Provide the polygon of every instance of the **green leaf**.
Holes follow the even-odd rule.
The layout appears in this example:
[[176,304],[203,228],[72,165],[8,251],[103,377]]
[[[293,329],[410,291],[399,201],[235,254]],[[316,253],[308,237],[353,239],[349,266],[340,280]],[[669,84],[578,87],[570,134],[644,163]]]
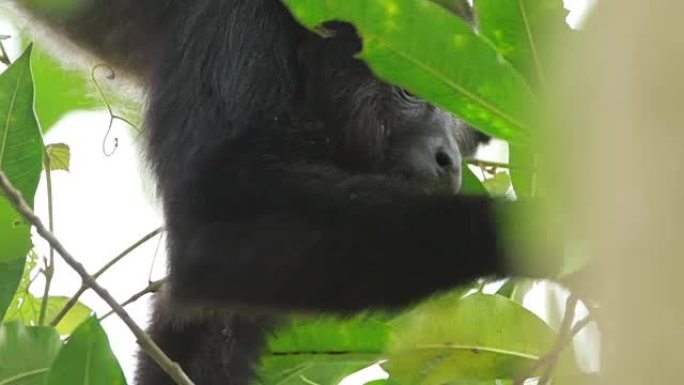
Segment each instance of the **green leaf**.
[[[29,292],[29,288],[31,283],[31,273],[37,264],[38,256],[32,249],[26,260],[23,273],[13,298],[2,320],[0,321],[7,322],[17,319],[14,315],[17,311],[19,307],[23,306],[24,303],[27,303],[28,298],[34,298]],[[31,324],[27,322],[22,322],[25,324]]]
[[[12,259],[4,260],[0,255],[0,318],[4,318],[7,309],[12,300],[24,270],[24,264],[25,262],[23,258]],[[0,244],[6,243],[5,240],[0,240]],[[2,219],[0,215],[0,220]]]
[[277,330],[275,334],[269,338],[267,352],[262,357],[256,383],[267,385],[281,385],[314,383],[321,384],[336,384],[343,378],[350,374],[375,363],[379,360],[384,349],[389,333],[389,327],[383,316],[362,316],[346,319],[330,317],[306,318],[296,318],[286,327]]
[[476,177],[471,168],[464,162],[462,165],[463,174],[462,177],[462,185],[460,193],[467,195],[478,195],[487,196],[487,191],[480,180]]
[[17,322],[13,322],[6,324],[0,325],[0,385],[44,385],[53,361],[62,347],[62,343],[56,331],[49,327],[26,327]]
[[513,141],[525,141],[529,125],[527,113],[535,102],[529,86],[508,62],[504,61],[491,45],[479,37],[468,24],[439,6],[426,0],[389,0],[379,1],[357,0],[285,0],[297,19],[309,28],[313,28],[328,20],[340,20],[353,22],[365,42],[360,57],[366,61],[378,76],[389,82],[403,86],[432,103],[452,112],[477,128],[493,136]]
[[[39,316],[42,298],[36,297],[27,292],[22,295],[16,297],[9,309],[5,317],[5,321],[14,320],[20,320],[23,324],[36,325],[39,321]],[[60,335],[69,335],[83,322],[91,316],[92,310],[78,301],[62,319],[58,324],[56,328]],[[58,296],[50,296],[48,300],[46,315],[47,322],[51,321],[65,305],[69,299],[68,297]]]
[[546,77],[545,72],[549,65],[547,48],[551,48],[552,44],[560,42],[558,34],[567,34],[571,31],[565,22],[566,13],[561,0],[475,0],[474,4],[478,20],[478,26],[482,36],[489,40],[499,53],[534,85],[543,85]]
[[464,384],[476,381],[489,381],[514,378],[525,370],[554,344],[556,334],[541,319],[518,304],[499,295],[487,295],[478,293],[461,298],[450,295],[432,300],[420,305],[405,316],[399,317],[393,330],[393,338],[388,362],[383,365],[393,378],[404,384],[437,385],[447,383]]
[[483,184],[491,196],[500,197],[506,195],[509,190],[511,186],[511,180],[509,174],[506,172],[500,172],[495,174],[495,176],[484,181]]
[[74,332],[71,337],[59,353],[53,364],[48,378],[47,385],[63,385],[68,384],[91,385],[121,385],[126,383],[122,370],[111,350],[107,336],[95,317],[91,317],[80,325]]
[[68,145],[63,143],[54,143],[46,146],[46,152],[51,170],[60,170],[69,171],[70,163],[70,149]]
[[519,145],[510,145],[509,149],[510,153],[510,164],[514,166],[510,170],[511,181],[518,198],[528,198],[538,196],[536,176],[538,161],[534,159],[538,157],[529,146]]
[[[0,168],[20,191],[28,203],[32,206],[41,171],[43,150],[42,138],[33,111],[33,86],[30,69],[30,46],[0,77]],[[3,318],[6,309],[13,297],[24,269],[25,259],[31,244],[29,227],[6,199],[0,193],[0,268],[0,318]]]
[[56,60],[53,55],[37,47],[31,61],[36,85],[36,91],[35,110],[43,130],[47,130],[51,127],[66,113],[78,109],[92,109],[101,107],[102,103],[97,97],[86,71],[69,69]]

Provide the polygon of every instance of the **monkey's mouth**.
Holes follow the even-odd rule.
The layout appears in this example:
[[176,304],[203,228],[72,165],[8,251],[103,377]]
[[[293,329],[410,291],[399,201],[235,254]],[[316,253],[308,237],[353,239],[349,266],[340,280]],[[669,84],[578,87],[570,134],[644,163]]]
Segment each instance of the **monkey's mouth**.
[[407,181],[412,186],[425,195],[455,195],[460,192],[462,185],[461,172],[448,174],[444,173],[441,174],[437,173],[433,175],[427,175],[403,169],[395,169],[390,173],[393,177]]

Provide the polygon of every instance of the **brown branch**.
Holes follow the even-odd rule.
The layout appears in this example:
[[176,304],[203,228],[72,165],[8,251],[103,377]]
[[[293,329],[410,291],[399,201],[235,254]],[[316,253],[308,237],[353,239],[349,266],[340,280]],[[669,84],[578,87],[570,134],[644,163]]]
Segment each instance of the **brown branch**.
[[69,266],[79,274],[84,284],[93,289],[114,311],[128,327],[136,337],[138,342],[144,351],[179,385],[194,385],[179,365],[170,359],[154,342],[147,333],[140,328],[130,316],[104,288],[98,284],[82,265],[68,252],[57,238],[49,231],[24,200],[20,192],[10,183],[4,172],[0,171],[0,187],[16,210],[35,227],[39,235],[51,245]]
[[575,318],[575,312],[578,298],[571,294],[566,303],[565,314],[560,328],[558,337],[554,345],[550,351],[536,361],[532,367],[528,370],[526,374],[518,378],[514,381],[513,385],[523,385],[525,380],[532,377],[539,370],[544,368],[544,372],[537,384],[542,385],[548,384],[558,361],[560,354],[579,332],[592,321],[592,317],[588,316],[572,326],[572,322]]
[[[52,280],[54,276],[54,248],[50,246],[49,253],[49,258],[45,263],[45,271],[44,269],[45,281],[44,289],[39,316],[39,324],[44,325],[47,311],[47,307]],[[53,194],[51,172],[51,160],[44,146],[44,162],[43,166],[45,171],[47,194],[48,216],[48,227],[50,232],[54,233],[53,199]]]
[[[99,277],[115,264],[143,244],[163,231],[162,226],[152,231],[125,249],[101,268],[91,277],[95,280]],[[75,294],[71,297],[57,315],[53,319],[50,324],[55,327],[78,301],[81,295],[88,289],[88,285],[82,284]]]
[[[133,295],[128,299],[120,304],[123,308],[130,304],[136,301],[143,296],[147,294],[154,293],[158,292],[164,283],[166,282],[166,277],[156,281],[151,281],[144,289]],[[102,321],[114,313],[115,311],[111,310],[98,319]]]

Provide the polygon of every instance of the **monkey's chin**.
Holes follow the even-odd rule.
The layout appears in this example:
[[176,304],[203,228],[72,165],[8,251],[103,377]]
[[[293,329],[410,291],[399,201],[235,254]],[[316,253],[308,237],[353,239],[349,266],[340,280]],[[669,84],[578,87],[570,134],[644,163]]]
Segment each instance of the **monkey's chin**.
[[392,171],[390,174],[394,177],[406,181],[412,187],[422,194],[430,196],[451,196],[456,195],[460,192],[462,185],[462,180],[460,174],[433,176],[418,175],[412,172],[400,169]]
[[457,195],[460,191],[462,182],[460,178],[452,177],[441,177],[443,178],[422,181],[423,188],[423,192],[427,195],[434,196],[450,196]]

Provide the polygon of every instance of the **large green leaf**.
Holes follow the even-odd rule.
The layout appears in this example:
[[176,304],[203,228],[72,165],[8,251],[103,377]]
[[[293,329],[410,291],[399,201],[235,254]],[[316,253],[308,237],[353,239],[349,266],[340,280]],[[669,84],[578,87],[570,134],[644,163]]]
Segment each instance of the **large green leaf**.
[[[30,46],[0,77],[0,168],[20,191],[28,203],[32,205],[42,166],[43,145],[41,135],[33,111],[33,86],[30,68]],[[0,193],[0,317],[1,319],[14,294],[22,274],[26,256],[30,247],[30,228],[6,199]]]
[[18,321],[0,325],[0,385],[44,385],[53,361],[62,346],[58,333],[53,328],[45,327],[24,327]]
[[476,10],[479,30],[484,37],[490,41],[497,51],[533,84],[538,85],[544,84],[545,72],[549,65],[547,48],[551,48],[551,44],[559,42],[558,34],[571,31],[564,20],[568,13],[563,7],[563,0],[475,0],[474,5]]
[[95,317],[91,317],[76,329],[66,344],[59,353],[53,364],[48,378],[47,385],[63,385],[68,384],[91,385],[122,385],[126,383],[122,370],[111,350],[107,336]]
[[451,111],[472,125],[493,136],[514,141],[525,140],[529,126],[527,113],[535,101],[527,84],[508,62],[504,61],[492,46],[478,36],[468,24],[436,4],[425,0],[284,0],[301,23],[312,28],[328,20],[341,20],[353,22],[364,40],[364,47],[360,55],[371,67],[378,76],[390,82],[404,86],[434,104]]
[[[19,292],[5,316],[5,321],[16,320],[20,320],[23,324],[36,325],[39,321],[40,309],[43,299],[34,296],[29,293],[24,293],[19,297]],[[56,328],[60,335],[69,335],[83,322],[92,314],[92,310],[78,301],[61,320],[56,326]],[[46,319],[48,322],[54,318],[65,305],[70,298],[62,296],[49,296],[46,310]]]
[[385,347],[389,333],[389,327],[383,316],[360,316],[348,319],[341,319],[332,317],[296,318],[287,326],[278,330],[269,338],[267,353],[262,356],[258,377],[255,383],[267,385],[303,385],[308,382],[319,384],[336,384],[346,376],[378,361]]
[[403,384],[437,385],[447,383],[463,384],[479,381],[489,381],[514,378],[550,349],[556,336],[552,329],[535,315],[513,301],[498,295],[487,295],[478,293],[461,298],[451,295],[426,302],[407,314],[398,318],[395,325],[389,359],[384,365],[391,377]]

